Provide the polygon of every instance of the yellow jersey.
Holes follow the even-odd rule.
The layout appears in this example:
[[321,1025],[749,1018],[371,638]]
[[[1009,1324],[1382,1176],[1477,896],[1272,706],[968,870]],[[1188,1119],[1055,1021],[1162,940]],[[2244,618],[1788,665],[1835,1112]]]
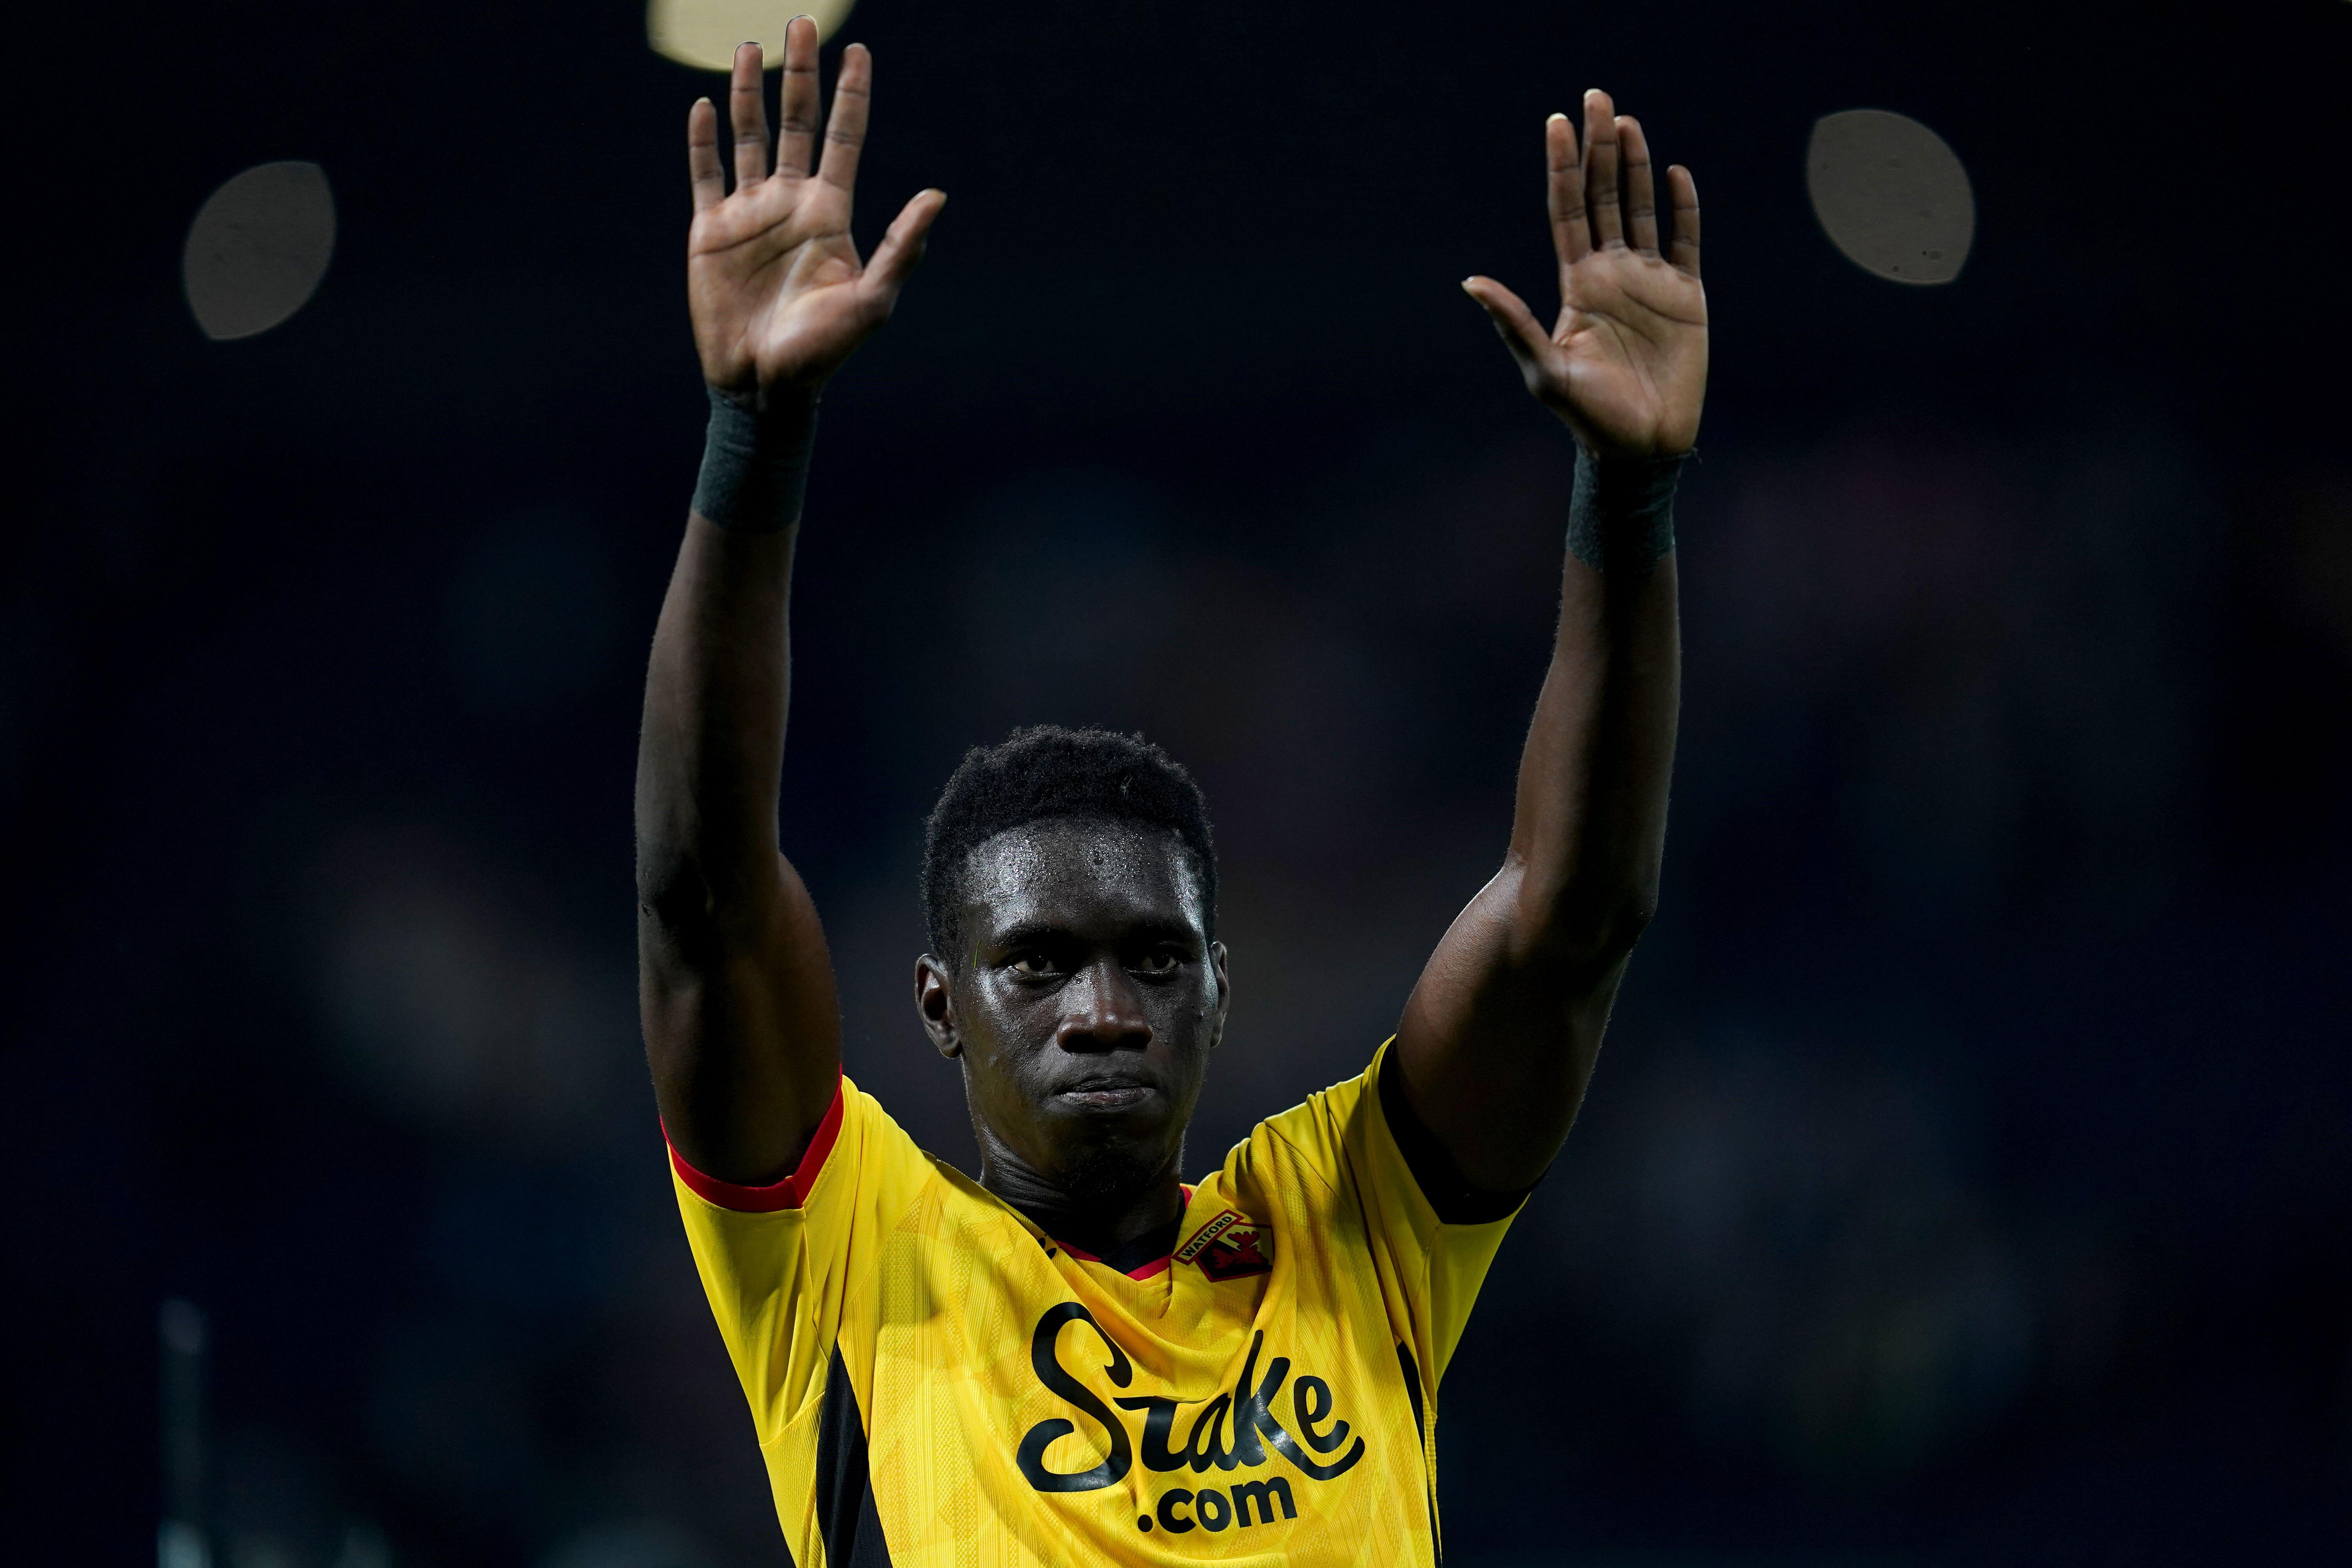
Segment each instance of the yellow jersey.
[[702,1282],[751,1409],[784,1536],[798,1568],[891,1563],[941,1568],[1233,1563],[1434,1564],[1438,1550],[1433,1432],[1436,1390],[1508,1221],[1444,1225],[1408,1169],[1374,1086],[1386,1048],[1366,1072],[1264,1122],[1192,1189],[1170,1255],[1126,1272],[1058,1242],[972,1180],[929,1155],[846,1078],[798,1171],[770,1188],[738,1187],[701,1175],[672,1152],[676,1192]]

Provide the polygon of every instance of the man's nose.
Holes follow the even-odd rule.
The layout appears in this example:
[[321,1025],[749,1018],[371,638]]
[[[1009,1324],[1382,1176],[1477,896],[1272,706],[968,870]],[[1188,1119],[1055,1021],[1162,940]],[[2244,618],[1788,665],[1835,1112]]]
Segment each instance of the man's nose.
[[1141,1005],[1140,992],[1122,967],[1107,960],[1082,970],[1064,990],[1065,1007],[1056,1033],[1056,1044],[1065,1050],[1078,1052],[1147,1049],[1154,1040],[1154,1032]]

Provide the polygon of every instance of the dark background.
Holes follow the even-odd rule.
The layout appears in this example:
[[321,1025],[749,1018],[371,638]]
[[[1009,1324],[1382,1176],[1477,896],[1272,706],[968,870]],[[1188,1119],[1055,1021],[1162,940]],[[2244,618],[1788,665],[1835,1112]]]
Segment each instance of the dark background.
[[[2300,1562],[2342,1551],[2352,1489],[2352,460],[2342,431],[2351,7],[2337,0],[2216,5],[1538,5],[972,7],[866,0],[845,29],[878,56],[861,235],[926,183],[952,193],[924,272],[828,396],[803,568],[784,837],[824,909],[844,979],[851,1069],[940,1152],[970,1162],[958,1089],[909,1014],[919,818],[961,749],[1036,719],[1141,726],[1201,772],[1220,816],[1237,1005],[1190,1161],[1205,1169],[1252,1121],[1362,1065],[1444,924],[1500,855],[1517,744],[1541,671],[1572,456],[1454,280],[1487,270],[1550,310],[1538,125],[1599,83],[1699,177],[1716,334],[1708,418],[1680,507],[1688,689],[1663,917],[1640,954],[1583,1123],[1505,1249],[1442,1397],[1447,1547],[1462,1562]],[[241,4],[88,5],[10,24],[9,527],[0,565],[0,806],[7,816],[7,1555],[21,1562],[142,1562],[155,1552],[157,1302],[192,1298],[213,1321],[213,1521],[223,1568],[681,1568],[782,1562],[751,1433],[679,1237],[635,1036],[628,807],[640,667],[698,457],[702,404],[682,308],[685,108],[716,81],[651,55],[637,6]],[[1811,216],[1801,160],[1812,120],[1853,106],[1900,110],[1943,134],[1975,182],[1976,250],[1957,285],[1906,289],[1845,262]],[[341,222],[332,271],[300,315],[249,342],[205,342],[180,296],[180,244],[205,194],[244,166],[286,157],[326,167]]]

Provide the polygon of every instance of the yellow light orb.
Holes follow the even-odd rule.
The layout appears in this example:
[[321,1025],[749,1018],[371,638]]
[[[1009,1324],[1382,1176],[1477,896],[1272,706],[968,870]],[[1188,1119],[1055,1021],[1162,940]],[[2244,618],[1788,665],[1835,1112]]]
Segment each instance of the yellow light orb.
[[851,11],[856,0],[807,0],[796,8],[791,0],[648,0],[647,36],[653,49],[668,58],[692,68],[719,71],[730,70],[736,48],[743,42],[755,41],[761,45],[767,69],[781,68],[785,26],[795,15],[808,15],[816,25],[820,43],[831,37]]

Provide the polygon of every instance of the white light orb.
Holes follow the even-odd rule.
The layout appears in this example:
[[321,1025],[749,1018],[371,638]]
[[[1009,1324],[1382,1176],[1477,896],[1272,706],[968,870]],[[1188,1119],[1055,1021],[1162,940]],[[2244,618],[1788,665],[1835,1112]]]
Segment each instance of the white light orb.
[[648,0],[646,35],[656,52],[688,67],[717,71],[730,70],[735,51],[742,42],[756,41],[762,46],[765,67],[772,70],[782,67],[785,26],[796,15],[808,15],[815,23],[821,43],[832,36],[849,14],[856,0],[814,0],[797,7],[788,0]]
[[1852,110],[1822,117],[1814,126],[1807,155],[1807,184],[1813,208],[1828,237],[1850,260],[1882,278],[1907,285],[1944,284],[1957,279],[1972,245],[1975,213],[1971,184],[1958,157],[1935,132],[1907,116],[1878,110]]
[[223,184],[202,205],[191,225],[184,252],[184,285],[190,308],[201,330],[216,342],[252,336],[282,323],[308,303],[328,269],[335,241],[336,219],[332,195],[322,168],[309,162],[278,162],[249,168]]

